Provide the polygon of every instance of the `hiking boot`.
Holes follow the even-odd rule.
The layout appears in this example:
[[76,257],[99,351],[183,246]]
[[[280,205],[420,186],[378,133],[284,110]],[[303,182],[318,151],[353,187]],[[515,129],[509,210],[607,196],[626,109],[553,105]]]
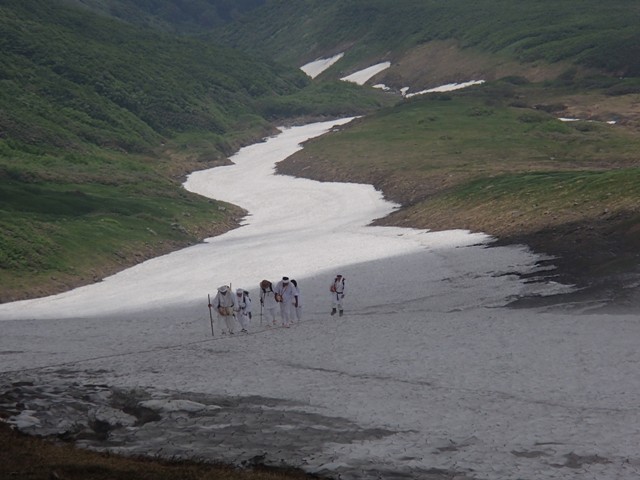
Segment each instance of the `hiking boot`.
[[332,316],[336,314],[337,312],[336,308],[333,308],[330,315]]

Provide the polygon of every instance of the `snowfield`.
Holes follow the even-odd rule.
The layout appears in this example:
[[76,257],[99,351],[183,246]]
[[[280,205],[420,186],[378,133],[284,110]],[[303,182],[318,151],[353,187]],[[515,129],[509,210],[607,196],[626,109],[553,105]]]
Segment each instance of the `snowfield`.
[[[568,292],[572,288],[544,280],[536,263],[541,259],[523,246],[495,247],[487,235],[367,226],[371,221],[396,209],[370,186],[319,182],[274,175],[274,164],[298,150],[304,140],[322,134],[337,135],[347,119],[284,129],[281,134],[241,150],[232,158],[234,165],[193,173],[184,186],[190,190],[239,205],[250,211],[242,227],[200,244],[144,263],[96,284],[51,297],[0,305],[0,410],[9,414],[9,421],[26,432],[75,436],[81,446],[123,453],[223,461],[245,466],[260,462],[273,465],[287,464],[336,478],[581,479],[616,480],[640,477],[640,381],[638,377],[640,324],[636,315],[580,315],[540,309],[513,309],[507,305],[517,297]],[[212,336],[206,297],[221,284],[248,289],[254,299],[253,320],[249,335]],[[257,285],[264,277],[275,282],[285,275],[299,280],[306,315],[290,329],[268,327],[261,320]],[[337,272],[346,276],[348,290],[345,317],[330,316],[329,285]]]

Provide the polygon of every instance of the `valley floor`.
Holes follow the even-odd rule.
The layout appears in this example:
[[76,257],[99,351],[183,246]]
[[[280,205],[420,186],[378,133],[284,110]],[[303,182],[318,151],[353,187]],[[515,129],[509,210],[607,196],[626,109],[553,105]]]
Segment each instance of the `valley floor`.
[[[186,187],[195,192],[214,192],[253,213],[244,227],[190,248],[145,263],[91,287],[56,297],[0,306],[3,334],[0,340],[1,409],[22,431],[75,439],[81,447],[106,448],[113,453],[199,459],[245,465],[260,461],[273,466],[289,465],[336,478],[507,478],[572,479],[576,477],[608,479],[637,478],[640,462],[637,455],[638,360],[636,315],[576,315],[556,310],[508,308],[515,299],[551,297],[571,289],[548,278],[540,257],[521,245],[490,246],[486,235],[457,231],[436,232],[365,225],[395,209],[370,186],[312,182],[271,174],[271,163],[289,155],[302,139],[327,127],[319,125],[286,131],[283,135],[243,151],[234,166],[190,175]],[[249,289],[256,300],[259,280],[293,273],[303,288],[304,319],[290,328],[267,328],[257,313],[247,335],[212,335],[205,294],[224,282]],[[345,317],[331,316],[328,284],[338,269],[349,279]],[[288,207],[284,216],[280,204],[263,201],[275,197]]]

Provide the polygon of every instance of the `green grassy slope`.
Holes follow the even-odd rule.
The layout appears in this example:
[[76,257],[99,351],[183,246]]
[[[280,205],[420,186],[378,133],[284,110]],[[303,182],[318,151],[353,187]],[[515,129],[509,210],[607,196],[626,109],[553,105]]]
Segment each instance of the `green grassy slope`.
[[0,301],[48,293],[98,279],[123,267],[233,227],[241,211],[184,192],[179,183],[185,172],[217,165],[240,146],[273,132],[273,124],[297,116],[317,116],[364,112],[381,105],[371,94],[340,83],[312,87],[302,72],[201,41],[137,27],[80,9],[63,7],[59,2],[8,0],[0,4],[0,292]]
[[346,52],[341,68],[350,65],[364,65],[380,58],[398,58],[405,49],[434,40],[456,39],[463,48],[473,47],[483,51],[509,56],[524,62],[539,60],[553,62],[564,60],[586,67],[603,69],[617,75],[640,76],[640,32],[637,27],[640,22],[640,7],[633,0],[613,0],[609,2],[586,0],[577,3],[548,0],[531,1],[519,0],[483,0],[473,1],[405,0],[401,2],[386,0],[306,0],[297,2],[271,0],[263,7],[249,12],[246,20],[228,25],[220,37],[230,44],[247,49],[259,49],[278,59],[297,65],[331,53]]
[[70,5],[85,8],[102,15],[119,19],[125,22],[144,27],[151,27],[177,33],[193,34],[222,25],[231,21],[245,12],[264,4],[265,0],[191,0],[187,2],[179,0],[152,0],[131,2],[127,0],[61,0]]
[[[205,130],[223,134],[231,130],[240,116],[255,112],[252,101],[266,96],[292,93],[305,85],[306,79],[299,72],[282,68],[233,51],[190,39],[179,39],[153,31],[135,28],[78,10],[62,8],[54,3],[36,0],[27,4],[15,0],[3,3],[0,13],[2,85],[3,130],[14,138],[23,139],[26,133],[18,128],[23,117],[45,117],[51,122],[41,132],[31,133],[26,139],[33,143],[41,133],[46,144],[54,143],[51,136],[59,137],[66,130],[65,141],[73,143],[74,137],[96,144],[111,142],[127,150],[142,148],[158,141],[160,135],[195,129]],[[29,126],[36,122],[28,118]],[[91,135],[107,137],[94,139]]]

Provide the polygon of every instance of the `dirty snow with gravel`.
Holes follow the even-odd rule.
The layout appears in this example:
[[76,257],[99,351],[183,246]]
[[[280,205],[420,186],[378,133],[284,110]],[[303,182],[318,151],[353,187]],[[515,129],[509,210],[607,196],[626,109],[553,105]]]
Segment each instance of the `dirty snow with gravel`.
[[[192,191],[239,205],[250,211],[242,227],[183,250],[145,262],[95,284],[50,297],[0,305],[0,409],[9,422],[32,434],[61,434],[86,447],[122,453],[230,462],[244,467],[257,463],[297,466],[309,472],[343,478],[580,479],[615,480],[640,477],[640,376],[639,322],[637,316],[587,315],[507,307],[512,300],[526,295],[550,295],[571,289],[544,279],[537,256],[523,246],[495,247],[488,236],[461,231],[432,232],[424,230],[366,226],[397,208],[368,185],[317,182],[274,174],[274,164],[300,149],[302,141],[322,134],[339,135],[345,120],[282,129],[280,134],[238,151],[233,165],[192,173],[184,186]],[[284,274],[300,281],[305,317],[291,328],[267,327],[256,302],[249,335],[212,335],[206,296],[222,284],[246,288],[256,300],[260,279],[277,280]],[[337,272],[347,276],[346,316],[330,316],[329,284]]]

